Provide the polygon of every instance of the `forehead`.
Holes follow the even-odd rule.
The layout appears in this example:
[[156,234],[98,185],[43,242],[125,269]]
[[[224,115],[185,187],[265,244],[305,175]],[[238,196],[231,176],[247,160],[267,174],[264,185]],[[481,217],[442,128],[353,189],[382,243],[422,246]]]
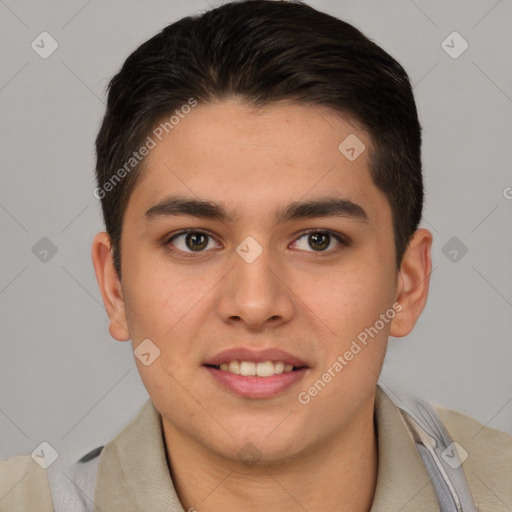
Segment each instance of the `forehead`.
[[175,124],[152,134],[155,145],[147,157],[132,195],[135,202],[150,206],[156,204],[168,195],[177,193],[229,205],[229,209],[240,220],[246,212],[249,216],[260,215],[273,204],[283,204],[321,196],[334,195],[357,202],[371,202],[377,210],[388,207],[386,199],[373,183],[369,169],[369,155],[372,145],[369,135],[352,119],[324,107],[288,103],[274,104],[256,109],[234,99],[195,107]]

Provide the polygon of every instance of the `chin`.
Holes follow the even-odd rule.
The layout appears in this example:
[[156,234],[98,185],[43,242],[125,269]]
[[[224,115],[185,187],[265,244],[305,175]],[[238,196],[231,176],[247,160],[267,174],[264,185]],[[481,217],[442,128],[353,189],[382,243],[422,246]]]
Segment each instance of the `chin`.
[[230,460],[234,462],[241,463],[248,468],[253,467],[269,465],[278,465],[291,461],[300,456],[306,447],[304,445],[304,439],[299,436],[295,442],[288,436],[279,436],[275,435],[267,436],[241,436],[230,440],[229,444],[223,446],[216,443],[212,446],[210,438],[208,448],[222,458]]

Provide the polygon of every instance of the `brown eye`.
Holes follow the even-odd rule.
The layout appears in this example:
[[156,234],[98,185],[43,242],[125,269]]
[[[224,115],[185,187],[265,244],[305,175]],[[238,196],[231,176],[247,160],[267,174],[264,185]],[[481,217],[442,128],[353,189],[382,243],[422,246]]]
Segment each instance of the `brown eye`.
[[205,248],[208,244],[207,236],[202,233],[190,233],[186,235],[185,242],[186,246],[192,250],[201,250]]
[[178,250],[171,249],[175,252],[182,252],[189,256],[192,253],[200,253],[205,251],[205,249],[209,247],[209,243],[213,240],[213,237],[207,233],[196,230],[190,230],[186,231],[183,231],[171,237],[164,245],[174,247]]
[[[334,245],[340,247],[349,245],[342,235],[328,230],[316,230],[311,230],[301,235],[294,244],[296,248],[310,252],[322,252],[331,253],[335,251],[336,247],[326,250],[333,245],[334,240]],[[304,238],[304,242],[300,240]]]
[[329,245],[330,241],[330,235],[326,233],[313,233],[309,235],[309,243],[312,248],[317,248],[322,251],[326,249]]

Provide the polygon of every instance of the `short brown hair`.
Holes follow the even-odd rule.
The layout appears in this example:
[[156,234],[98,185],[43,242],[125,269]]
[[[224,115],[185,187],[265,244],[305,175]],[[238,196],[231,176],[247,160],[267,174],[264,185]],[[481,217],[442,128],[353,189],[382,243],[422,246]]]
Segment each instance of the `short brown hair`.
[[301,103],[326,106],[355,118],[369,133],[375,150],[369,154],[371,175],[375,184],[387,197],[392,211],[397,267],[421,219],[424,197],[421,163],[421,130],[409,77],[400,64],[352,25],[300,2],[273,0],[245,0],[228,3],[195,16],[189,16],[169,25],[134,51],[109,83],[107,109],[96,140],[97,167],[96,174],[98,187],[94,194],[100,198],[106,228],[111,238],[116,270],[121,275],[120,242],[124,212],[141,167],[135,160],[132,172],[127,172],[125,165],[163,117],[170,115],[193,98],[200,104],[237,96],[256,107],[282,100],[292,100]]

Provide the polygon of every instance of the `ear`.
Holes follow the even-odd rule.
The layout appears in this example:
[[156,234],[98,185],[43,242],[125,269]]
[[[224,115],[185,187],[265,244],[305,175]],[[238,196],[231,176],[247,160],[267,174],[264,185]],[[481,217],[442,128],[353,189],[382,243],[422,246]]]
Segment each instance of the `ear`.
[[113,262],[110,237],[107,232],[100,232],[93,239],[91,254],[97,280],[102,296],[105,307],[110,321],[109,328],[110,335],[115,339],[119,341],[126,341],[130,339],[126,318],[124,297],[123,296],[122,285],[115,269]]
[[432,235],[427,229],[418,229],[414,234],[404,255],[400,267],[396,297],[396,301],[403,307],[395,316],[391,322],[390,329],[390,335],[394,337],[403,337],[411,332],[425,306],[428,295],[432,262],[431,257]]

